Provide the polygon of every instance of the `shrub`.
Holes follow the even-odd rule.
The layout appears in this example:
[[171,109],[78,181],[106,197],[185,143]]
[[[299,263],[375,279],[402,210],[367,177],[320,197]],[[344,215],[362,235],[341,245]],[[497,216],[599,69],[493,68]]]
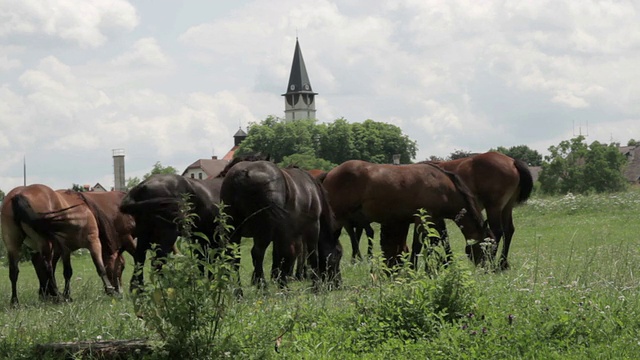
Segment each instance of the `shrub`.
[[[156,332],[165,344],[164,349],[170,358],[206,359],[219,357],[221,349],[229,349],[230,345],[223,345],[231,339],[224,336],[225,315],[234,299],[233,288],[237,281],[235,264],[237,249],[225,243],[220,248],[204,248],[198,244],[188,240],[193,236],[205,236],[191,233],[194,215],[189,213],[190,207],[189,201],[184,201],[180,223],[182,234],[178,239],[182,253],[171,257],[162,268],[150,276],[150,280],[141,291],[134,296],[135,305],[138,313],[144,318],[146,326]],[[229,228],[226,215],[221,204],[220,214],[217,220],[219,237],[226,241]],[[203,259],[198,254],[204,254]],[[202,270],[208,275],[204,276]]]

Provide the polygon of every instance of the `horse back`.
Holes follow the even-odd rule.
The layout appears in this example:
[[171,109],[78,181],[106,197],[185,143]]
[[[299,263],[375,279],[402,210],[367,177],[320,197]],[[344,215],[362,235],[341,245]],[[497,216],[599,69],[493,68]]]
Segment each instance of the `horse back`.
[[360,210],[370,220],[380,222],[395,219],[403,219],[409,222],[419,208],[425,208],[433,214],[438,214],[445,211],[445,199],[457,199],[457,187],[443,171],[431,165],[403,165],[375,164],[357,160],[350,160],[340,165],[329,172],[323,184],[329,195],[330,203],[337,217],[343,219]]
[[438,166],[445,170],[450,171],[458,175],[476,197],[481,208],[488,208],[492,207],[503,208],[509,204],[514,204],[517,202],[521,192],[521,172],[516,165],[517,160],[498,152],[488,152],[450,161],[433,162]]

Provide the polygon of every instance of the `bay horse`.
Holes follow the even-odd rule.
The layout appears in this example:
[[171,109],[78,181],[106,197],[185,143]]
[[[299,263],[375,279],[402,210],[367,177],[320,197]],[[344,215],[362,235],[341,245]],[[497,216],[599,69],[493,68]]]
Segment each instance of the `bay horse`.
[[[19,271],[18,263],[23,242],[32,249],[31,259],[40,283],[39,294],[43,297],[60,297],[55,277],[55,264],[61,255],[63,261],[65,282],[64,297],[70,300],[70,280],[72,273],[70,253],[82,247],[88,249],[107,294],[111,294],[118,290],[112,285],[112,280],[121,276],[123,265],[120,249],[121,245],[130,249],[134,246],[132,242],[126,245],[120,243],[115,227],[116,221],[92,201],[82,197],[74,192],[56,191],[43,184],[16,187],[8,193],[3,202],[0,217],[3,241],[7,250],[9,265],[9,275],[12,285],[11,304],[18,304],[17,283]],[[109,267],[108,271],[105,265],[105,259]]]
[[[512,215],[514,206],[523,203],[530,197],[533,187],[533,179],[527,164],[520,160],[512,158],[499,152],[488,152],[450,161],[422,162],[436,164],[443,169],[457,174],[465,183],[477,199],[480,210],[486,210],[486,214],[489,225],[495,237],[497,246],[504,235],[504,242],[499,262],[500,269],[509,269],[508,254],[512,238],[515,231]],[[420,252],[419,243],[414,251]],[[496,245],[493,256],[497,250]]]
[[438,231],[444,227],[444,219],[454,219],[468,241],[464,251],[476,265],[484,261],[484,254],[480,242],[487,238],[494,238],[490,230],[486,225],[470,191],[456,175],[431,164],[394,165],[388,164],[375,164],[359,160],[349,160],[331,170],[324,180],[323,185],[328,193],[331,206],[340,225],[346,224],[354,219],[362,218],[381,223],[381,248],[388,268],[398,264],[400,255],[408,251],[406,239],[410,223],[418,221],[417,216],[419,209],[426,209]]
[[[117,293],[122,293],[123,288],[122,283],[122,276],[125,265],[125,260],[122,254],[125,251],[134,257],[137,244],[135,237],[135,223],[133,217],[120,211],[119,207],[123,199],[127,194],[123,191],[115,191],[101,192],[97,191],[85,192],[77,192],[69,190],[58,190],[56,191],[70,197],[79,197],[89,208],[95,216],[97,221],[100,239],[111,239],[118,251],[108,252],[103,252],[103,259],[109,280]],[[55,257],[57,253],[54,253],[54,270],[56,261]],[[69,279],[64,279],[68,282]]]
[[324,190],[318,181],[307,172],[297,167],[280,168],[271,161],[242,161],[229,168],[225,175],[221,190],[221,199],[227,207],[226,211],[231,217],[235,231],[229,240],[233,243],[239,243],[242,237],[253,237],[252,257],[254,268],[252,276],[252,285],[264,285],[264,275],[263,264],[265,252],[269,244],[273,243],[273,262],[271,276],[282,287],[286,287],[288,277],[292,276],[296,260],[303,254],[311,269],[314,286],[322,279],[331,280],[336,286],[340,282],[339,264],[342,252],[339,242],[332,236],[336,225]]
[[[189,240],[200,242],[204,250],[212,245],[216,246],[217,241],[214,237],[216,225],[215,221],[218,213],[219,196],[223,178],[196,179],[174,174],[154,174],[130,190],[121,203],[120,210],[124,213],[132,215],[135,221],[135,230],[137,237],[137,246],[134,257],[135,267],[130,289],[133,290],[142,286],[144,280],[143,271],[147,250],[151,249],[153,245],[157,245],[155,257],[159,261],[155,267],[160,267],[169,252],[175,252],[176,240],[183,230],[179,224],[188,214],[183,212],[184,201],[188,201],[194,215],[192,233],[199,232],[207,236],[206,240],[196,236]],[[203,258],[205,254],[197,254]]]
[[[362,236],[363,232],[366,234],[368,242],[367,252],[368,258],[373,258],[373,243],[374,231],[367,219],[360,217],[362,218],[352,218],[346,223],[344,227],[349,237],[352,248],[352,263],[357,259],[363,260],[359,243]],[[322,184],[328,173],[329,172],[319,169],[307,170],[315,178]]]

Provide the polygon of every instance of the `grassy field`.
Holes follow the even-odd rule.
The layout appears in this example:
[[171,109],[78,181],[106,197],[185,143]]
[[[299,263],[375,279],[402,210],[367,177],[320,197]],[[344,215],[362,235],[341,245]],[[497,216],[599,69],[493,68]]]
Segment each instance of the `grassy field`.
[[[511,270],[499,273],[476,269],[462,257],[464,241],[452,223],[448,223],[458,261],[435,277],[409,273],[392,279],[381,275],[375,262],[350,263],[351,248],[344,236],[343,285],[340,290],[312,292],[308,283],[294,282],[288,292],[271,285],[264,291],[248,286],[251,269],[248,241],[242,247],[242,278],[245,296],[228,304],[219,341],[214,343],[218,356],[230,358],[378,359],[395,357],[444,359],[513,358],[542,359],[640,359],[640,303],[638,287],[640,271],[640,191],[635,189],[625,193],[601,195],[534,198],[514,211],[516,234],[512,243],[510,258]],[[37,282],[31,263],[22,263],[18,285],[21,305],[16,308],[9,307],[10,285],[7,266],[0,266],[0,358],[32,358],[34,345],[54,342],[119,339],[160,339],[157,333],[136,316],[131,295],[110,298],[104,294],[88,255],[73,257],[74,272],[72,288],[73,302],[60,304],[42,303],[37,296]],[[127,257],[126,283],[130,279],[132,259]],[[158,350],[153,357],[169,357],[167,353]],[[367,253],[364,240],[360,247]]]

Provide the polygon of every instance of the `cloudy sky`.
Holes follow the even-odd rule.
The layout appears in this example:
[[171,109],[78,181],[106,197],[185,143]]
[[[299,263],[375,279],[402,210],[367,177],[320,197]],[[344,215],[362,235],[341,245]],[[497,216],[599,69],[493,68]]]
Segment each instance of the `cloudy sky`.
[[126,150],[126,177],[143,176],[157,161],[181,170],[197,159],[224,155],[232,145],[234,131],[272,115],[284,117],[284,98],[295,42],[298,36],[313,89],[317,92],[317,115],[320,122],[331,122],[341,116],[354,123],[368,119],[395,124],[418,143],[418,161],[432,155],[445,156],[456,150],[480,152],[499,146],[527,145],[545,154],[547,148],[582,132],[591,141],[626,143],[630,138],[640,139],[640,7],[632,1],[498,1],[454,0],[438,1],[306,0],[252,1],[0,0],[0,189],[6,192],[23,182],[23,158],[27,162],[27,183],[43,183],[56,188],[68,188],[74,183],[113,186],[112,149]]

